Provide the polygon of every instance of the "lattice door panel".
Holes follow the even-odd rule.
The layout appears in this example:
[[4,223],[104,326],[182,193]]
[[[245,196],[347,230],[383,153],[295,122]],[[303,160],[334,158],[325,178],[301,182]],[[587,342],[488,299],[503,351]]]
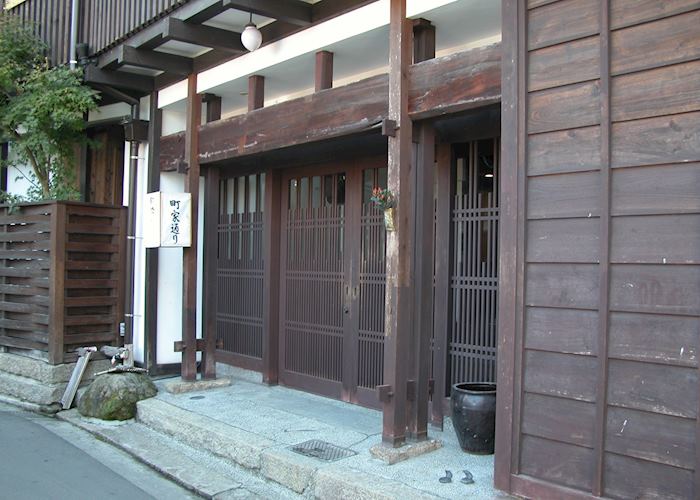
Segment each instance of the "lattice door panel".
[[343,307],[345,272],[345,174],[291,178],[288,184],[288,204],[285,225],[286,232],[283,284],[284,290],[282,328],[284,347],[283,369],[287,371],[317,379],[341,383],[343,378],[344,328],[344,314]]
[[[222,180],[220,186],[220,203],[217,280],[218,292],[217,315],[217,338],[223,341],[223,351],[239,357],[233,363],[244,361],[241,357],[262,360],[263,291],[263,218],[264,174],[253,175]],[[252,368],[251,364],[246,364],[246,368]]]
[[386,233],[384,225],[383,212],[370,201],[372,188],[376,187],[387,188],[387,167],[363,170],[363,194],[360,224],[359,308],[358,355],[358,375],[357,386],[372,390],[383,383],[385,300],[386,268],[385,254],[386,242]]
[[457,150],[454,203],[451,218],[453,249],[452,248],[451,278],[452,314],[449,339],[449,374],[452,384],[464,382],[495,382],[496,372],[497,310],[498,222],[499,218],[498,197],[498,156],[499,140],[492,139],[470,142]]

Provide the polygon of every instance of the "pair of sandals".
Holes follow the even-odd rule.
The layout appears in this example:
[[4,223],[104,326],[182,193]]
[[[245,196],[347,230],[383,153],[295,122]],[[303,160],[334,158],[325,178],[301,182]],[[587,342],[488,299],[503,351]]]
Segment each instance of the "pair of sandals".
[[[474,484],[473,474],[467,470],[462,471],[466,476],[459,481],[465,484]],[[445,476],[440,478],[439,477],[439,482],[444,484],[451,483],[453,475],[450,470],[445,470]]]

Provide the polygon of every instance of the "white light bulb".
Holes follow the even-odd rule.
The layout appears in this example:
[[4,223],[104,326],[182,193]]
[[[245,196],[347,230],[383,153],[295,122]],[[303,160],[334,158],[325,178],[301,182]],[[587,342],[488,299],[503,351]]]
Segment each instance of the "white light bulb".
[[245,48],[252,52],[260,47],[262,42],[262,34],[253,23],[248,23],[241,34],[241,42]]

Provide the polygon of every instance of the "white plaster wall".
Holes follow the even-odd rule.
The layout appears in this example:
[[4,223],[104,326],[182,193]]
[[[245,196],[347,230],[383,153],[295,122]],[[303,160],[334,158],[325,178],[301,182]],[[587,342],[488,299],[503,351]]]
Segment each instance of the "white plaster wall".
[[[179,248],[159,248],[158,273],[157,351],[156,356],[157,364],[181,363],[181,353],[174,352],[174,342],[182,339],[183,289],[183,250]],[[202,338],[202,306],[203,242],[204,181],[201,177],[200,182],[197,244],[198,251],[197,258],[198,275],[197,286],[197,337]],[[167,172],[161,174],[161,181],[160,191],[165,192],[184,192],[185,175]]]
[[[7,173],[7,192],[11,194],[20,195],[26,195],[27,191],[31,186],[31,182],[27,180],[25,176],[31,176],[32,172],[31,166],[26,165],[24,166],[15,167],[13,166],[8,168]],[[16,160],[16,156],[11,147],[8,152],[8,160]]]

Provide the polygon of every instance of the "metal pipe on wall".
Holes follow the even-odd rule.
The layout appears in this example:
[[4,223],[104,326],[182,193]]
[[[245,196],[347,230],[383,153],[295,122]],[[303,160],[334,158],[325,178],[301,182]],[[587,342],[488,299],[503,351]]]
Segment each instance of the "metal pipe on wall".
[[77,61],[76,51],[78,32],[78,23],[80,0],[72,0],[71,9],[70,39],[69,54],[69,66],[71,70],[76,69]]
[[[140,142],[137,140],[130,140],[130,157],[128,183],[127,239],[126,254],[126,275],[125,298],[125,321],[124,344],[133,344],[134,317],[134,292],[135,272],[134,268],[135,258],[135,242],[136,238],[135,231],[136,202],[137,198],[136,193],[136,179],[139,156],[139,150]],[[131,122],[140,120],[140,107],[138,103],[131,106]]]

